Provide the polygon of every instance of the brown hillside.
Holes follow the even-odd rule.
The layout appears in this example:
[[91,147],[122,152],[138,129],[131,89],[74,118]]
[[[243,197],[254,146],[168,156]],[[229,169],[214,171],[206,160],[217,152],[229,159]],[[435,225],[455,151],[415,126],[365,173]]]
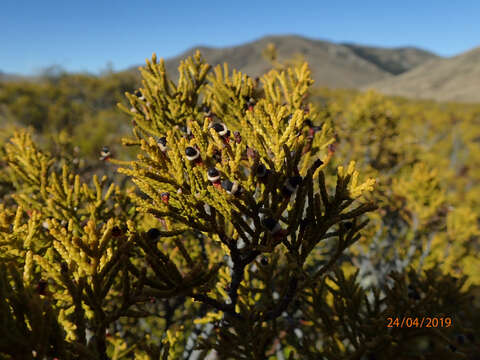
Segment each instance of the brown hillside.
[[294,54],[301,54],[309,63],[317,86],[326,86],[334,88],[358,88],[370,83],[391,77],[401,69],[409,69],[425,61],[436,57],[436,55],[414,48],[387,49],[370,47],[364,47],[357,45],[345,45],[319,40],[314,40],[298,36],[290,35],[286,36],[270,36],[242,45],[226,48],[196,47],[189,50],[176,57],[166,61],[167,70],[175,73],[180,59],[192,54],[198,48],[202,53],[207,61],[213,65],[222,64],[226,62],[230,64],[232,68],[236,68],[252,76],[259,76],[269,69],[270,65],[262,56],[262,52],[266,47],[268,43],[274,43],[277,49],[279,60],[291,59]]
[[374,63],[382,69],[392,74],[397,75],[405,72],[428,61],[439,57],[427,51],[413,47],[391,48],[382,48],[366,46],[362,46],[354,44],[342,44],[351,49],[359,56],[369,61]]
[[439,101],[480,102],[480,47],[451,58],[431,60],[403,74],[365,86],[364,88],[372,88],[387,94],[416,98],[433,99]]

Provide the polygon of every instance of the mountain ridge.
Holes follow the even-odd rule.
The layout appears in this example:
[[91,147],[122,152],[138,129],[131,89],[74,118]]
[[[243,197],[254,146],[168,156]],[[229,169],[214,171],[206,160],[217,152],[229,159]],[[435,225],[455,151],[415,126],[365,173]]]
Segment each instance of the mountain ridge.
[[269,43],[273,43],[277,49],[278,59],[282,61],[289,59],[296,54],[302,55],[309,64],[315,81],[315,85],[336,88],[359,88],[370,83],[385,79],[410,69],[438,56],[425,50],[411,47],[387,48],[349,44],[334,43],[326,40],[312,39],[297,35],[268,35],[253,41],[239,45],[227,47],[212,47],[203,45],[192,47],[177,56],[165,60],[167,71],[177,74],[177,68],[180,60],[193,54],[196,49],[200,50],[206,61],[214,66],[227,62],[231,66],[254,77],[259,76],[270,68],[270,64],[262,57],[262,52]]
[[393,95],[425,99],[433,99],[439,101],[476,102],[480,102],[480,46],[450,58],[432,59],[410,70],[391,79],[385,79],[365,86],[361,88],[362,90],[369,89],[373,89],[389,95]]
[[[207,62],[214,66],[228,62],[230,69],[234,68],[253,77],[260,76],[271,68],[271,64],[261,54],[271,42],[275,45],[279,62],[292,59],[295,55],[300,55],[309,63],[316,86],[343,89],[352,89],[359,90],[374,89],[384,94],[441,101],[480,102],[480,47],[468,51],[452,57],[441,57],[429,51],[413,46],[381,47],[351,43],[339,43],[290,34],[291,35],[268,35],[246,43],[224,47],[201,45],[191,47],[178,55],[165,60],[166,68],[172,79],[177,79],[179,61],[199,50]],[[40,77],[7,74],[0,71],[0,81],[37,81]],[[138,65],[118,72],[134,72],[138,75]]]

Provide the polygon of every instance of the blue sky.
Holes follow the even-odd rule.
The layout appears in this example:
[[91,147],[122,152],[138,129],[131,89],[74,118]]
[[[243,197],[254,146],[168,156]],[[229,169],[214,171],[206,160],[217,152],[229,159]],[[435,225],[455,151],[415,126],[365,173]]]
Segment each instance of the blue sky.
[[116,71],[135,65],[140,65],[155,51],[160,58],[174,56],[195,45],[222,46],[233,46],[274,34],[294,34],[338,42],[352,42],[369,45],[391,47],[411,45],[426,49],[444,56],[452,56],[480,45],[480,1],[408,0],[318,1],[261,1],[174,1],[124,1],[80,0],[48,1],[1,0],[0,5],[0,71],[21,74],[33,74],[51,65],[59,65],[69,71],[87,71],[95,73],[107,68],[109,62]]

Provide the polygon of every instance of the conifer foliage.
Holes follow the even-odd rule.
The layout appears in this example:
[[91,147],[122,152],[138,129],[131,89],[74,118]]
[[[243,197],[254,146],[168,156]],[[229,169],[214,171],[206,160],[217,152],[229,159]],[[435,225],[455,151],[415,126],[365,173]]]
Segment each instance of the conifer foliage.
[[[327,124],[316,134],[312,134],[305,119],[317,117],[313,105],[305,102],[307,91],[312,82],[307,65],[282,71],[273,70],[261,79],[262,92],[248,76],[235,71],[230,75],[227,67],[217,67],[212,75],[206,76],[209,69],[198,54],[181,64],[178,84],[168,81],[162,61],[157,64],[155,56],[142,72],[145,80],[139,96],[128,95],[132,108],[123,110],[134,112],[134,139],[124,139],[125,144],[138,144],[144,152],[131,165],[130,169],[122,169],[149,198],[137,200],[139,211],[152,214],[163,221],[164,227],[157,232],[162,236],[172,238],[183,258],[181,272],[187,273],[188,284],[175,271],[164,275],[170,277],[173,290],[166,290],[166,283],[151,289],[151,295],[166,296],[180,290],[197,301],[209,305],[212,311],[201,322],[222,319],[222,332],[244,333],[249,336],[237,336],[238,346],[230,347],[231,356],[239,358],[262,358],[269,341],[271,328],[262,324],[277,318],[287,309],[297,291],[328,272],[345,249],[358,239],[358,232],[366,224],[356,220],[364,213],[374,209],[374,204],[354,202],[365,191],[372,190],[372,178],[359,184],[353,161],[346,169],[339,167],[335,189],[327,189],[322,169],[328,159],[326,148],[333,140]],[[327,252],[325,265],[311,272],[306,271],[304,265],[312,258],[311,253],[319,244]],[[141,242],[153,270],[158,266],[154,257],[157,245]],[[263,256],[269,256],[273,261],[258,269],[259,260]],[[212,346],[221,352],[225,345],[220,336]],[[201,241],[188,241],[188,233],[195,233]],[[348,221],[356,224],[347,229],[343,224]],[[274,293],[281,294],[279,299],[272,298]],[[246,277],[253,288],[245,285]],[[194,282],[202,286],[193,289]]]
[[[2,183],[9,185],[0,208],[0,354],[8,358],[73,359],[297,359],[346,359],[407,358],[411,354],[434,354],[440,359],[445,349],[468,356],[475,353],[474,323],[477,319],[474,301],[461,289],[466,280],[443,276],[436,268],[423,275],[410,272],[389,274],[392,286],[367,290],[359,286],[358,271],[347,275],[340,265],[347,259],[348,249],[359,240],[376,205],[366,198],[376,187],[374,178],[361,179],[353,160],[333,168],[335,149],[334,125],[308,99],[312,81],[307,63],[284,66],[279,65],[258,80],[224,66],[211,69],[198,52],[181,63],[176,83],[166,74],[164,61],[153,56],[142,69],[142,88],[126,94],[129,104],[118,105],[132,119],[133,137],[121,139],[124,145],[138,148],[136,161],[119,160],[107,145],[101,149],[99,162],[115,167],[136,185],[122,188],[105,177],[83,181],[67,158],[59,164],[50,154],[39,149],[27,131],[16,132],[2,150]],[[388,317],[431,312],[448,314],[461,307],[466,310],[453,320],[461,333],[454,334],[451,329],[404,329],[386,328]],[[398,156],[392,151],[383,159],[383,145],[375,149],[375,159],[367,171],[389,168]]]

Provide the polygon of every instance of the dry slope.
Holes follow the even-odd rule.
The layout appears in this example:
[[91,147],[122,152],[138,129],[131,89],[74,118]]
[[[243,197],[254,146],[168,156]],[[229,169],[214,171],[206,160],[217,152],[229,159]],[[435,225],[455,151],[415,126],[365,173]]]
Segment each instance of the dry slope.
[[275,44],[280,60],[290,59],[294,54],[301,54],[310,65],[316,86],[326,86],[334,88],[357,88],[373,82],[388,78],[400,71],[408,70],[421,63],[437,56],[431,53],[419,49],[409,48],[388,49],[347,44],[338,44],[326,41],[310,39],[294,35],[268,36],[246,44],[225,48],[197,47],[190,49],[178,56],[165,61],[169,72],[175,73],[179,62],[183,58],[194,53],[195,49],[199,48],[206,60],[213,65],[228,63],[235,68],[254,77],[263,74],[270,66],[262,56],[262,52],[270,42]]
[[480,46],[470,51],[451,58],[432,60],[425,63],[403,74],[371,84],[364,86],[364,89],[368,88],[372,88],[386,94],[406,96],[406,97],[432,99],[439,101],[480,102]]

